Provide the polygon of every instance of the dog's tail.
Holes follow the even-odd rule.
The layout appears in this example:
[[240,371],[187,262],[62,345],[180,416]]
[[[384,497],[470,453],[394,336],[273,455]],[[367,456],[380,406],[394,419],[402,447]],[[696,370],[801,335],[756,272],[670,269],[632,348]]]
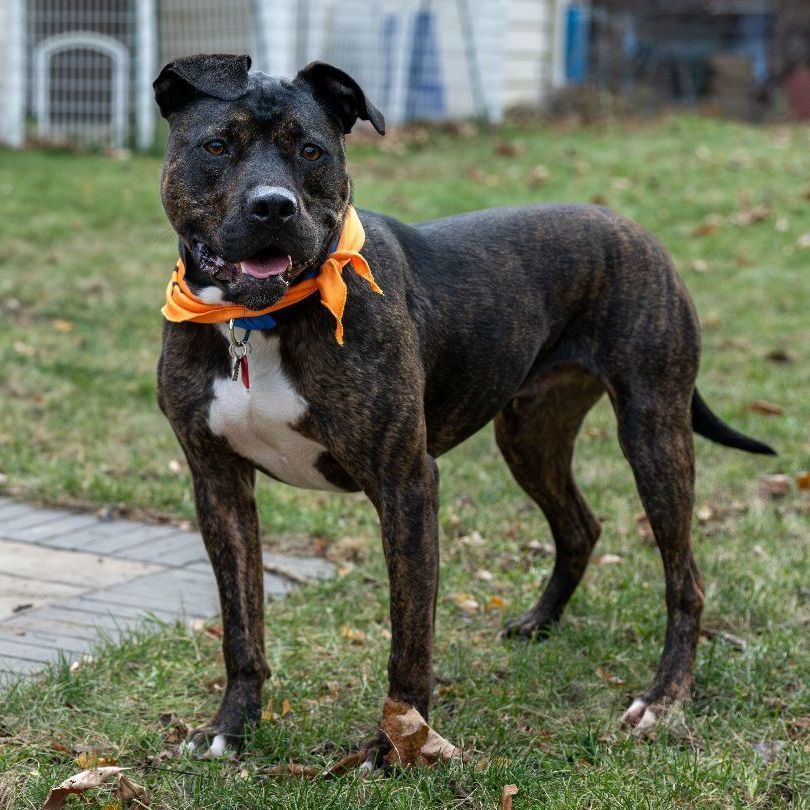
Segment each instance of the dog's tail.
[[694,390],[691,407],[693,430],[698,434],[720,444],[752,453],[768,455],[777,455],[776,451],[768,445],[747,436],[739,432],[725,423],[715,414],[711,410],[702,398],[697,389]]

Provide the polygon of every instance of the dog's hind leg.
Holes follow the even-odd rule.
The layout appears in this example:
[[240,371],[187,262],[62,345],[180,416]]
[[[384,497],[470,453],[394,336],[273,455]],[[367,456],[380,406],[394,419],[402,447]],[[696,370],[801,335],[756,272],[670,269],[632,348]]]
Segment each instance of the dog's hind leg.
[[516,481],[541,508],[550,526],[556,549],[556,558],[552,574],[537,604],[521,617],[508,623],[503,632],[507,636],[542,637],[560,617],[565,606],[582,578],[593,548],[600,534],[600,525],[589,509],[572,476],[571,465],[575,439],[585,416],[605,390],[600,381],[579,367],[568,367],[532,377],[498,415],[495,420],[495,434],[498,445]]
[[663,653],[654,681],[648,690],[634,701],[622,718],[622,722],[642,729],[655,723],[667,706],[688,698],[704,600],[704,584],[691,550],[690,527],[694,496],[694,459],[692,429],[690,415],[691,390],[652,397],[642,389],[642,393],[613,400],[619,423],[619,437],[624,452],[633,470],[639,492],[662,557],[666,587],[667,623]]

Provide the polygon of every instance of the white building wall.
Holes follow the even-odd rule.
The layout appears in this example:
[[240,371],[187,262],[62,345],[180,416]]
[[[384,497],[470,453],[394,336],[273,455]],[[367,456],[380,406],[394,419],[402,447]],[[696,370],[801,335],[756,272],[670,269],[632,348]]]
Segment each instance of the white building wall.
[[[25,110],[36,117],[33,101],[36,82],[28,75],[36,45],[44,37],[64,31],[88,30],[119,39],[127,48],[132,83],[126,94],[125,133],[114,140],[145,147],[154,139],[155,110],[151,95],[151,80],[162,65],[178,57],[199,52],[251,53],[255,69],[289,77],[310,59],[333,62],[356,78],[394,126],[411,118],[433,120],[480,117],[498,122],[504,109],[517,104],[542,104],[551,87],[561,83],[565,9],[569,0],[289,0],[23,0],[0,0],[0,142],[20,144],[24,140]],[[89,120],[82,105],[106,109],[106,74],[98,73],[99,93],[61,114],[73,118],[62,129],[63,138],[83,142],[97,137],[98,124]],[[54,66],[53,79],[64,85],[63,106],[69,105],[71,82],[86,83],[81,53],[68,64]],[[34,119],[32,129],[42,135],[46,126]],[[429,34],[425,41],[414,35],[418,27]],[[97,6],[104,10],[101,18],[90,13]],[[24,24],[26,9],[31,24]]]
[[553,87],[561,84],[564,41],[562,30],[565,0],[505,0],[506,7],[503,61],[504,65],[504,80],[503,103],[506,108],[517,105],[539,105],[545,100]]
[[25,102],[26,82],[24,33],[25,29],[25,9],[24,0],[4,0],[0,5],[0,143],[18,147],[24,143],[25,133]]

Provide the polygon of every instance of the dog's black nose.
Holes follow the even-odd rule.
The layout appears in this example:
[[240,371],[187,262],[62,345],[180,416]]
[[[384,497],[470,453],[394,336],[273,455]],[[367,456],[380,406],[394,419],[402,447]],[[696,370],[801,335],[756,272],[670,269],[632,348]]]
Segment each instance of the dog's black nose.
[[248,212],[253,219],[266,224],[282,223],[291,219],[297,211],[298,205],[296,200],[291,192],[281,187],[260,186],[250,192],[247,199],[247,206]]

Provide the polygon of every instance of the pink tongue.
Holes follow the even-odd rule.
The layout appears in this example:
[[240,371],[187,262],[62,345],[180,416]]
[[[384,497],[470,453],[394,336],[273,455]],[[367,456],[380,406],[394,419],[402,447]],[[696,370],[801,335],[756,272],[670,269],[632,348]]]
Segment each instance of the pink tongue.
[[277,255],[264,257],[248,259],[241,262],[241,268],[243,272],[255,278],[262,279],[281,274],[285,272],[291,265],[291,261],[289,256]]

